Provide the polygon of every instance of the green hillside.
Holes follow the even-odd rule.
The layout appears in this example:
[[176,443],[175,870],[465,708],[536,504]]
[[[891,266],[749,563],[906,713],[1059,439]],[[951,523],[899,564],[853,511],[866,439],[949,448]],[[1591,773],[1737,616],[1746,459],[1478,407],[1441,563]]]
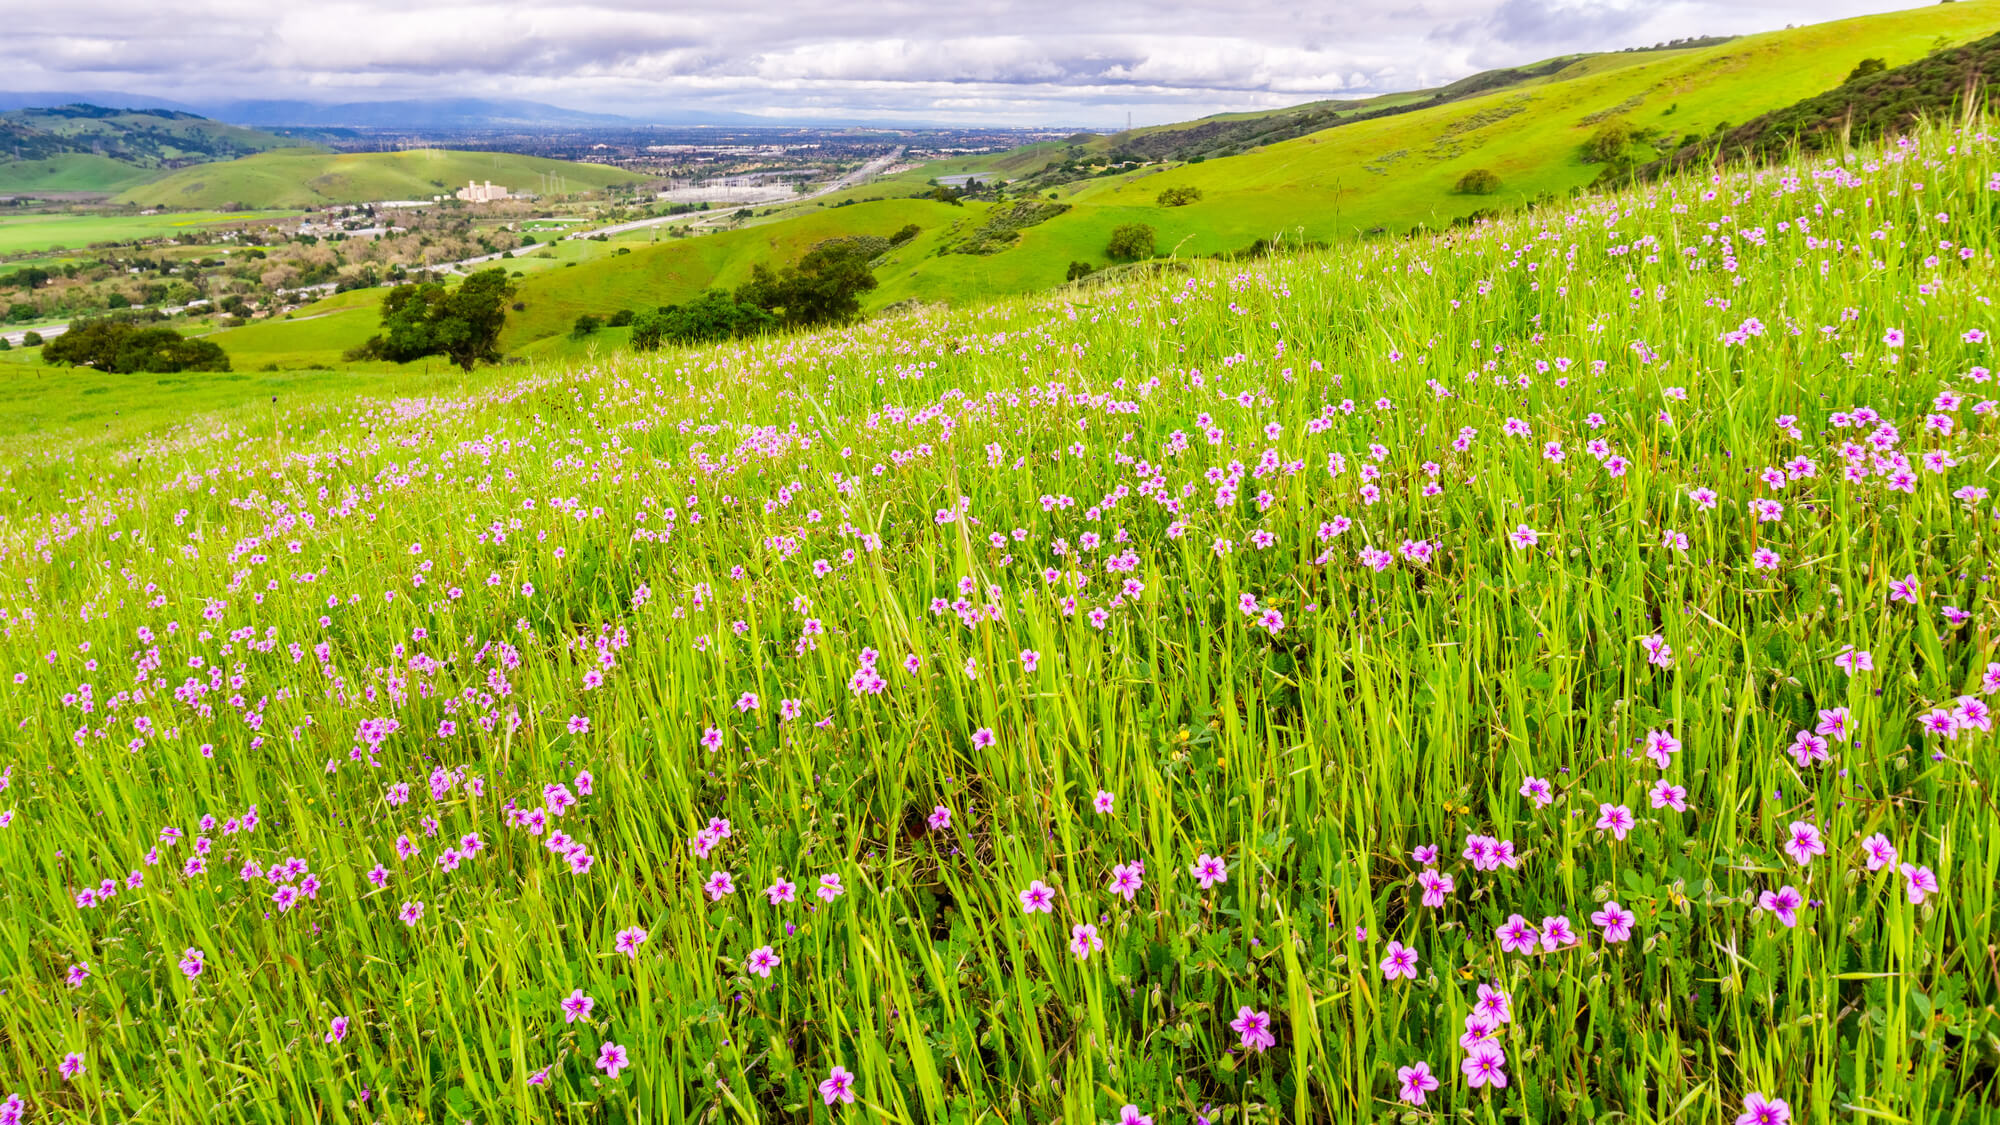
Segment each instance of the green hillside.
[[920,174],[896,178],[911,185],[935,176],[985,172],[1041,188],[1081,178],[1075,166],[1136,161],[1179,161],[1215,159],[1357,121],[1370,120],[1441,106],[1511,87],[1540,85],[1659,61],[1728,42],[1727,36],[1624,51],[1571,54],[1521,66],[1484,71],[1439,87],[1391,93],[1356,99],[1329,99],[1276,109],[1216,114],[1196,120],[1136,128],[1113,134],[1078,134],[1064,142],[1041,142],[1000,153],[957,158],[925,165]]
[[139,184],[168,170],[188,165],[230,160],[264,151],[295,146],[300,142],[252,129],[226,124],[191,114],[161,109],[132,110],[77,104],[0,113],[0,191],[108,192]]
[[1097,138],[1079,147],[1079,156],[1179,161],[1227,156],[1341,125],[1434,108],[1507,88],[1545,84],[1657,61],[1729,41],[1726,37],[1649,49],[1566,55],[1519,67],[1487,70],[1436,88],[1386,94],[1367,98],[1326,100],[1270,111],[1222,114],[1193,121],[1131,130]]
[[230,356],[234,368],[239,371],[255,371],[268,368],[282,370],[303,368],[368,367],[380,365],[342,363],[343,352],[357,346],[379,331],[379,309],[383,290],[355,290],[323,300],[298,311],[291,319],[254,322],[243,327],[213,332],[206,337],[221,345]]
[[[449,193],[470,180],[489,181],[517,192],[586,191],[639,181],[643,178],[616,168],[502,153],[437,150],[414,150],[391,153],[270,152],[218,164],[184,169],[119,195],[118,202],[170,207],[218,207],[238,203],[259,207],[310,207],[331,203],[420,198]],[[561,177],[555,187],[544,177]]]
[[[710,287],[732,288],[748,279],[753,265],[773,265],[796,260],[821,240],[854,235],[890,236],[909,223],[923,228],[923,234],[877,261],[877,278],[886,278],[904,266],[929,265],[927,256],[950,225],[981,213],[980,205],[954,206],[926,200],[887,200],[803,215],[793,220],[635,248],[631,254],[603,258],[522,278],[517,299],[528,307],[512,316],[502,345],[510,349],[530,341],[567,332],[579,314],[643,309],[680,302]],[[878,293],[870,304],[877,308],[891,300]]]
[[1454,195],[1453,186],[1466,171],[1488,167],[1502,180],[1501,202],[1567,191],[1592,181],[1598,169],[1581,161],[1580,148],[1603,123],[1615,120],[1656,127],[1673,136],[1700,135],[1837,87],[1863,56],[1885,57],[1891,67],[1909,63],[1940,47],[1987,34],[2000,22],[2000,0],[1972,0],[1747,37],[1714,47],[1544,85],[1510,89],[1434,109],[1334,129],[1226,160],[1172,169],[1139,182],[1099,181],[1083,187],[1073,202],[1102,206],[1146,204],[1168,185],[1199,187],[1205,197],[1173,220],[1208,232],[1187,247],[1193,254],[1228,248],[1260,234],[1297,226],[1310,238],[1349,237],[1379,225],[1395,231],[1422,222],[1438,224],[1495,203],[1496,197]]
[[113,193],[145,182],[158,175],[157,171],[89,153],[66,153],[34,160],[0,160],[0,193],[69,192]]
[[1785,156],[1794,144],[1807,152],[1821,152],[1844,143],[1863,143],[1909,128],[1924,115],[1951,118],[1965,112],[1968,94],[1976,98],[2000,80],[2000,33],[1966,45],[1932,53],[1912,63],[1853,78],[1833,90],[1755,118],[1705,142],[1682,146],[1666,157],[1639,170],[1645,175],[1655,176],[1705,161],[1718,152],[1726,159],[1776,160]]

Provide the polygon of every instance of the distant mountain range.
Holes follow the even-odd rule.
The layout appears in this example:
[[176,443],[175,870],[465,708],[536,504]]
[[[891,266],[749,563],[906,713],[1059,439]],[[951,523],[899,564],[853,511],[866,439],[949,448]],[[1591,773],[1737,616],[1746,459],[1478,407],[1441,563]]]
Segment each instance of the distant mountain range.
[[82,104],[121,109],[163,109],[186,113],[204,113],[194,105],[165,98],[114,91],[92,90],[67,90],[63,91],[0,91],[0,112],[34,108],[45,108],[76,104]]
[[585,112],[527,100],[474,98],[411,99],[330,103],[275,99],[186,102],[131,92],[81,90],[0,92],[0,111],[81,103],[125,109],[156,108],[196,114],[231,124],[261,128],[488,129],[662,125],[766,125],[774,123],[751,115],[731,113],[672,113],[651,118]]

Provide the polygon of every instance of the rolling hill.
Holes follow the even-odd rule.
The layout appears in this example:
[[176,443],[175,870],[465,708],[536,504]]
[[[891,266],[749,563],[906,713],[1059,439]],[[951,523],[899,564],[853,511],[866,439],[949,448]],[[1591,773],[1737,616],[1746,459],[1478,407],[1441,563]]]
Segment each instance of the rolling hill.
[[25,108],[0,114],[0,191],[110,192],[142,183],[170,169],[232,159],[293,145],[298,142],[264,132],[223,123],[189,113],[165,109],[115,109],[86,103],[42,108]]
[[1070,147],[1080,159],[1193,161],[1227,157],[1336,126],[1430,109],[1509,88],[1545,84],[1655,61],[1730,41],[1727,36],[1616,52],[1592,52],[1563,56],[1521,66],[1483,71],[1440,87],[1379,95],[1371,98],[1326,100],[1270,111],[1216,115],[1196,120],[1092,137],[1088,142]]
[[[641,177],[612,167],[501,153],[440,150],[413,150],[389,153],[268,152],[225,163],[189,168],[123,192],[117,202],[178,208],[226,207],[235,204],[272,208],[311,207],[330,203],[419,198],[450,192],[470,180],[488,180],[517,192],[584,191],[640,181]],[[561,177],[557,187],[544,177]]]
[[[576,266],[531,274],[520,281],[517,299],[527,307],[511,316],[502,343],[508,349],[568,331],[578,314],[638,310],[682,302],[709,287],[733,288],[749,278],[752,267],[795,261],[817,243],[835,238],[869,235],[887,238],[909,223],[921,227],[921,235],[877,260],[877,279],[927,260],[955,223],[980,214],[979,205],[957,207],[930,200],[884,200],[805,215],[793,220],[748,227],[707,236],[632,248],[631,254],[599,258]],[[895,299],[879,291],[867,303],[875,309]]]
[[0,160],[0,194],[72,193],[111,194],[145,182],[160,174],[155,170],[143,168],[92,153],[64,153],[43,158],[18,160]]

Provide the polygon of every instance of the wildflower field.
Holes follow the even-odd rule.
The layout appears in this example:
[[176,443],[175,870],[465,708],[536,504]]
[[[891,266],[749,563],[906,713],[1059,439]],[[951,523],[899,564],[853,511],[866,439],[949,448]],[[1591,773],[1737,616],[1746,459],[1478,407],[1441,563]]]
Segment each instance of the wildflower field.
[[1995,313],[2000,151],[1987,135],[1943,128],[1842,162],[1700,175],[1426,239],[1384,240],[1244,268],[1214,265],[988,308],[875,321],[841,332],[501,376],[454,397],[224,413],[106,448],[77,443],[10,466],[0,498],[0,1097],[0,1122],[1228,1122],[1971,1122],[2000,1118],[2000,808],[1995,805]]

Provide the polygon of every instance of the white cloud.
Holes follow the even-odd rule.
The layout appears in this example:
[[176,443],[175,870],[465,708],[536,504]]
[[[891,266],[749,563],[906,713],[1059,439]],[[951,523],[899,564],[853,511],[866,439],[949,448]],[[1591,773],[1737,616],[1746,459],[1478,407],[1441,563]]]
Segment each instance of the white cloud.
[[1001,8],[891,0],[660,6],[640,0],[490,0],[433,5],[407,0],[274,0],[77,0],[10,13],[0,44],[0,83],[15,89],[116,89],[172,98],[293,98],[311,100],[399,96],[505,95],[615,112],[708,108],[781,116],[786,113],[1028,123],[1110,124],[1130,109],[1143,120],[1177,120],[1210,112],[1443,83],[1484,67],[1524,63],[1575,50],[1613,49],[1687,35],[1738,33],[1897,7],[1907,0],[1431,0],[1308,6],[1264,0],[1202,0],[1165,6],[1139,0],[1024,0]]

